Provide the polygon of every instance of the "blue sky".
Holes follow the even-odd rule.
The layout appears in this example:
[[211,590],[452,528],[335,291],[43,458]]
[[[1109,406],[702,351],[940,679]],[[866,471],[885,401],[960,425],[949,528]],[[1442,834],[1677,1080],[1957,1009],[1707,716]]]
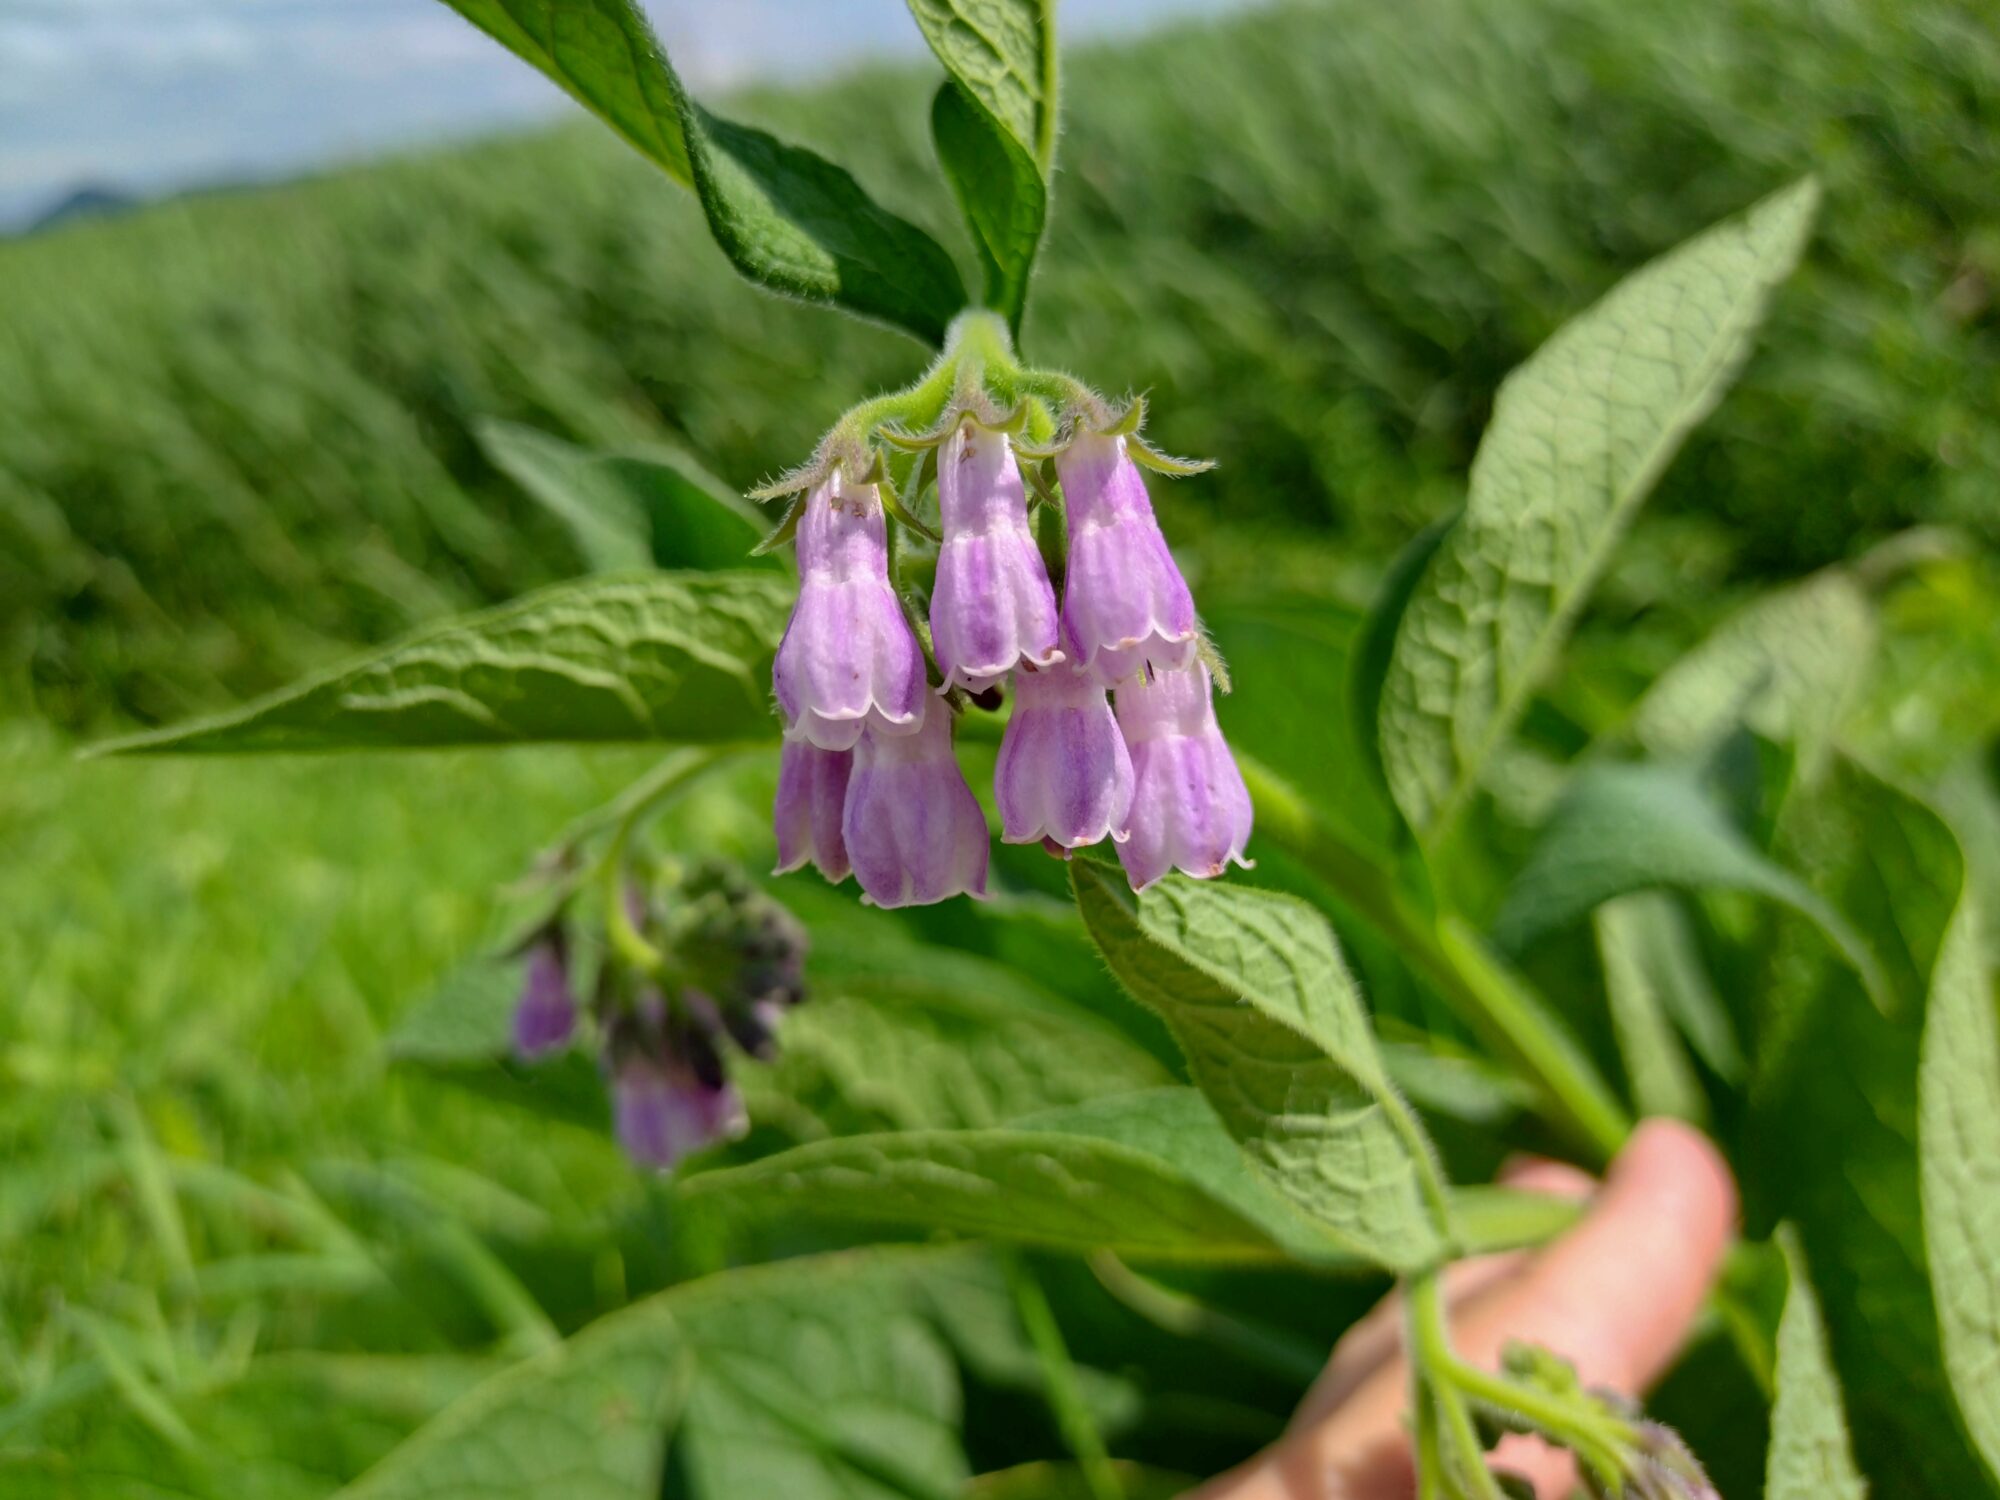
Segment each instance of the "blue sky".
[[[281,175],[391,149],[545,118],[570,107],[562,95],[435,0],[0,0],[0,229],[20,223],[76,187],[88,185],[145,194],[222,181]],[[713,91],[750,78],[802,76],[836,70],[864,56],[922,51],[902,0],[645,0],[667,48],[695,88]],[[1061,0],[1064,35],[1078,36],[1145,24],[1171,14],[1223,8],[1234,0]]]

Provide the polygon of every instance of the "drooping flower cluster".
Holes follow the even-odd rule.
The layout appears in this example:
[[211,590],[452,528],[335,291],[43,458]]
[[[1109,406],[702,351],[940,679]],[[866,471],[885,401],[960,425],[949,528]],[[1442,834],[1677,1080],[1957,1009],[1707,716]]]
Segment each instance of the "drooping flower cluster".
[[[630,881],[611,926],[625,931],[646,956],[640,964],[611,945],[598,965],[589,1009],[610,1094],[614,1131],[625,1153],[641,1166],[666,1171],[695,1150],[742,1134],[748,1125],[741,1098],[728,1076],[724,1052],[730,1048],[763,1060],[772,1056],[782,1013],[804,999],[805,932],[796,919],[735,871],[712,865],[652,892]],[[542,1060],[572,1045],[581,1023],[568,913],[559,913],[525,946],[523,983],[512,1022],[516,1054],[524,1061]]]
[[886,502],[880,483],[856,480],[837,462],[809,489],[796,514],[800,593],[774,665],[774,692],[786,728],[774,816],[781,874],[811,863],[835,883],[853,873],[866,899],[886,908],[987,893],[988,834],[984,816],[954,757],[955,718],[966,698],[985,707],[1010,685],[1014,704],[999,749],[993,792],[1003,840],[1062,854],[1111,838],[1135,890],[1175,870],[1208,878],[1243,860],[1252,820],[1250,797],[1213,714],[1212,683],[1191,594],[1160,529],[1126,434],[1082,425],[1052,453],[1068,543],[1058,562],[1061,602],[1031,516],[1021,454],[1003,423],[959,407],[933,438],[940,531],[928,608],[929,657],[892,570]]

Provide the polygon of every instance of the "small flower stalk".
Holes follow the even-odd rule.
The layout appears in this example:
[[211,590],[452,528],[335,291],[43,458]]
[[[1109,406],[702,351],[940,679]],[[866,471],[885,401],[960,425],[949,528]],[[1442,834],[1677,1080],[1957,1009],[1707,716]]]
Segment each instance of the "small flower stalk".
[[[1142,469],[1191,474],[1200,467],[1164,457],[1140,437],[1141,403],[1118,415],[1074,379],[1017,365],[1003,327],[988,313],[968,313],[955,326],[939,365],[916,387],[857,406],[826,438],[812,462],[765,493],[799,495],[774,541],[794,531],[801,590],[774,665],[773,690],[786,732],[773,815],[780,874],[812,865],[830,882],[854,876],[866,902],[892,908],[987,894],[990,834],[985,813],[955,761],[956,719],[967,712],[1011,706],[994,769],[993,802],[1003,842],[1041,845],[1058,858],[1110,839],[1135,890],[1175,872],[1211,879],[1247,862],[1252,804],[1213,710],[1214,681],[1191,592],[1158,524]],[[936,525],[921,517],[935,476]]]

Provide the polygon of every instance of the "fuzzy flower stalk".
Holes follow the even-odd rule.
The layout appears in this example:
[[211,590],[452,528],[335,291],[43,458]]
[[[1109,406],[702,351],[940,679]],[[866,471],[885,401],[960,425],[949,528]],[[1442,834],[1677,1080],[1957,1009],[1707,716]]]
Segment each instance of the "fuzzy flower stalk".
[[1059,858],[1110,839],[1135,890],[1175,872],[1210,879],[1247,862],[1252,804],[1213,707],[1220,666],[1201,634],[1193,596],[1155,515],[1144,471],[1196,472],[1145,443],[1139,402],[1120,415],[1070,377],[1022,368],[990,314],[962,317],[937,367],[911,389],[861,404],[827,435],[813,461],[765,493],[797,496],[778,537],[793,535],[801,587],[772,674],[785,735],[774,814],[779,874],[811,865],[836,884],[853,875],[866,901],[889,908],[986,894],[989,823],[956,761],[959,719],[1011,703],[995,762],[992,803],[1003,842],[1041,845]]

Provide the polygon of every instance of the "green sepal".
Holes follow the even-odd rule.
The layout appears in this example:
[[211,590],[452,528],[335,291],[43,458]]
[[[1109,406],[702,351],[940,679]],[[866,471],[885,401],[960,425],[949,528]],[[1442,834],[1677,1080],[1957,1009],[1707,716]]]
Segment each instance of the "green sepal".
[[808,496],[801,491],[793,491],[794,497],[777,526],[758,542],[751,552],[751,556],[762,556],[773,552],[792,540],[796,533]]

